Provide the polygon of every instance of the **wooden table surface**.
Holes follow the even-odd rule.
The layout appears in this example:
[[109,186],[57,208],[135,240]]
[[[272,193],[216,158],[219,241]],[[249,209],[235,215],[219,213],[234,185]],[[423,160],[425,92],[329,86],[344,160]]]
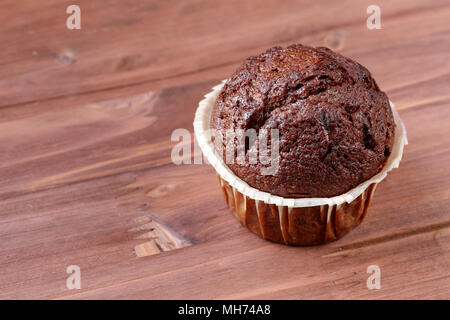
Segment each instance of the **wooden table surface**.
[[[366,27],[367,8],[374,1],[211,1],[207,0],[167,1],[77,1],[81,9],[81,30],[68,30],[66,9],[73,1],[3,0],[0,5],[0,181],[0,298],[136,299],[263,298],[307,299],[450,298],[450,16],[450,3],[446,1],[376,1],[381,9],[381,30],[371,30]],[[171,160],[171,150],[179,141],[170,141],[173,129],[184,128],[192,132],[193,117],[198,102],[211,87],[227,77],[246,57],[260,53],[271,46],[292,43],[327,46],[358,61],[369,69],[380,86],[396,105],[408,131],[409,142],[399,169],[395,169],[378,187],[367,217],[359,227],[339,241],[324,246],[290,247],[264,241],[243,228],[227,209],[213,169],[207,165],[192,164],[174,165]],[[378,265],[381,271],[381,290],[369,290],[366,285],[368,265]],[[81,290],[66,287],[69,265],[79,266],[81,271]]]

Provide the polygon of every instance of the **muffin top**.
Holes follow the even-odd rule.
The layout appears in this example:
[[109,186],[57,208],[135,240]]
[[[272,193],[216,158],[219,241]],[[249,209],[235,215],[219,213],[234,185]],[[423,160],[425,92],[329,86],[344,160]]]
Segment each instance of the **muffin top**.
[[[331,197],[347,192],[380,171],[390,155],[393,143],[395,126],[388,98],[379,88],[367,69],[354,61],[323,47],[314,48],[297,44],[285,48],[275,47],[258,56],[248,58],[235,72],[223,87],[215,103],[209,127],[223,133],[225,142],[236,151],[242,141],[237,139],[225,140],[225,133],[229,130],[240,132],[254,129],[260,138],[245,142],[245,161],[225,161],[227,165],[237,176],[256,189],[280,196],[291,198],[320,197]],[[271,149],[271,129],[277,129],[279,138],[277,160],[277,170],[271,174],[264,174],[262,169],[272,165],[266,161],[249,161],[250,154],[259,153],[263,140],[258,133],[264,132],[268,133],[266,156],[271,156],[275,149]]]

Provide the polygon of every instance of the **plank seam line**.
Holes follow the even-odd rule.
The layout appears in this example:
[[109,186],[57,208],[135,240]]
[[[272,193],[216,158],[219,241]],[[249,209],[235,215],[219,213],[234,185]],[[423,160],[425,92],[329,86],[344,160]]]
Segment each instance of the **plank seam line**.
[[[0,105],[0,109],[5,109],[13,107],[24,106],[33,104],[46,102],[59,99],[73,97],[77,97],[92,94],[103,92],[113,91],[119,89],[129,88],[145,84],[177,78],[192,75],[206,71],[230,65],[237,63],[242,60],[237,61],[225,62],[221,64],[206,67],[194,70],[169,76],[151,79],[147,79],[131,83],[108,87],[96,90],[90,90],[84,91],[77,93],[70,93],[59,95],[54,96],[46,98],[26,101],[14,103],[12,104]],[[180,87],[184,87],[182,86],[175,86],[172,88]]]
[[412,229],[409,229],[378,237],[358,242],[353,243],[339,247],[337,252],[333,252],[333,253],[322,256],[322,258],[337,256],[348,252],[349,251],[371,246],[395,240],[398,240],[417,235],[443,230],[450,227],[450,221],[445,221],[445,222],[434,224],[429,225]]

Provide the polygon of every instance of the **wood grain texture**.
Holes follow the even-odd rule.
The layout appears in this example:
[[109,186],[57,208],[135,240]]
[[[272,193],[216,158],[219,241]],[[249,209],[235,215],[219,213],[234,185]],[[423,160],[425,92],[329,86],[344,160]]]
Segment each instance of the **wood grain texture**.
[[[369,1],[325,1],[312,3],[304,1],[207,1],[203,0],[112,2],[79,1],[82,11],[82,30],[69,31],[65,27],[67,1],[6,1],[0,3],[0,40],[3,45],[0,59],[0,182],[0,298],[118,298],[154,299],[167,298],[208,298],[331,299],[450,298],[450,53],[449,4],[444,1],[378,1],[382,14],[382,30],[366,29],[366,11]],[[266,242],[242,228],[226,207],[214,170],[208,165],[173,165],[170,152],[177,142],[170,139],[174,129],[185,128],[192,132],[193,115],[198,102],[211,87],[228,76],[243,59],[274,45],[284,45],[295,42],[328,46],[353,58],[369,68],[380,86],[396,105],[407,129],[409,142],[399,169],[395,169],[378,187],[365,221],[341,240],[324,246],[293,248]],[[368,290],[366,268],[372,264],[380,266],[382,274],[382,290]],[[68,265],[80,265],[82,276],[82,290],[67,290]]]

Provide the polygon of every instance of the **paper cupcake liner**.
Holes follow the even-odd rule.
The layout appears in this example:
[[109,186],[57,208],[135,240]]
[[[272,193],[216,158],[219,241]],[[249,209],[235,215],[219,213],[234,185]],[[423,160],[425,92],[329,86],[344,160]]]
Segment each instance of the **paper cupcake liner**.
[[226,165],[216,150],[209,131],[210,120],[215,101],[226,80],[214,87],[213,91],[205,95],[205,99],[201,100],[195,115],[194,126],[195,136],[205,158],[215,169],[219,177],[219,181],[228,205],[240,222],[250,230],[265,239],[291,245],[308,245],[324,243],[338,239],[360,224],[364,218],[376,187],[387,175],[390,170],[398,167],[403,154],[403,149],[407,143],[406,129],[397,112],[394,105],[390,102],[396,126],[393,149],[389,158],[382,171],[346,193],[331,198],[286,198],[273,195],[256,189],[250,186],[234,174]]

